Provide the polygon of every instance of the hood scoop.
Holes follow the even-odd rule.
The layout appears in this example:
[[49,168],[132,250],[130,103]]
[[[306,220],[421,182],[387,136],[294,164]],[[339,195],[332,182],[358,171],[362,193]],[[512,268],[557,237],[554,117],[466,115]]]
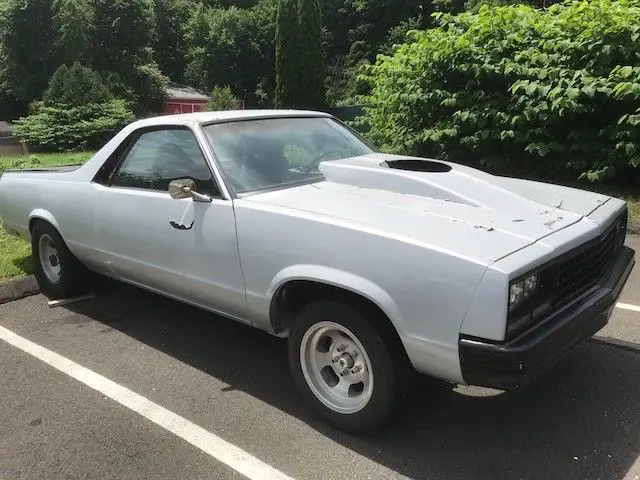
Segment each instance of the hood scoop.
[[320,169],[328,182],[350,186],[356,188],[371,189],[403,195],[411,195],[468,206],[513,213],[515,221],[528,213],[545,216],[561,216],[556,204],[550,205],[539,195],[523,195],[520,188],[509,188],[507,183],[513,179],[502,179],[469,167],[442,161],[395,155],[376,153],[367,155],[320,163]]
[[453,189],[447,188],[444,178],[455,174],[454,169],[447,163],[431,160],[383,154],[371,154],[342,160],[322,162],[319,167],[328,182],[348,185],[361,188],[376,189],[401,194],[414,195],[475,206],[479,204]]
[[408,171],[430,173],[444,173],[449,172],[453,169],[451,166],[441,162],[417,159],[400,159],[398,160],[390,160],[382,162],[379,166],[384,166],[388,168],[399,170]]

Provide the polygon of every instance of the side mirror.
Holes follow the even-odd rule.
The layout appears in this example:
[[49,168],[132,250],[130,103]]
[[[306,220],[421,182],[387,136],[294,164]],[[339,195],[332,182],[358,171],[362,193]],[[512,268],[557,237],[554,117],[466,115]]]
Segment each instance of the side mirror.
[[212,201],[211,197],[196,192],[196,188],[194,180],[190,179],[179,179],[170,182],[168,190],[171,198],[176,199],[192,198],[193,201],[207,203]]

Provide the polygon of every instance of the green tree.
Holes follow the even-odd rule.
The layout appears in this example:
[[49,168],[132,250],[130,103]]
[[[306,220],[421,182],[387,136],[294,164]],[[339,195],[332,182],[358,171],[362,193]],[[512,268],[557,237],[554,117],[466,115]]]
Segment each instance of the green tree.
[[325,62],[322,43],[322,19],[319,0],[298,0],[298,14],[299,18],[298,35],[299,43],[298,47],[301,54],[298,65],[299,71],[299,97],[296,107],[301,108],[322,109],[326,108],[325,67]]
[[14,100],[21,102],[24,110],[27,104],[41,97],[52,75],[61,64],[77,61],[97,71],[109,84],[110,90],[118,93],[118,97],[134,102],[139,113],[157,110],[163,99],[166,80],[155,63],[152,49],[156,37],[154,9],[154,0],[1,0],[0,5],[0,93],[0,110],[6,111],[6,104],[14,111]]
[[264,0],[251,9],[242,9],[233,7],[225,9],[198,9],[187,27],[187,36],[191,45],[188,63],[185,74],[186,82],[190,85],[205,90],[210,90],[217,85],[227,85],[247,103],[264,105],[268,101],[266,97],[272,92],[274,55],[273,40],[275,33],[275,9],[273,0]]
[[98,104],[107,102],[113,98],[112,94],[106,86],[98,73],[91,69],[83,66],[79,63],[74,63],[70,68],[63,64],[55,72],[50,81],[48,89],[44,93],[42,100],[45,106],[65,105],[70,106],[81,106],[89,104]]
[[61,53],[57,45],[52,19],[52,0],[5,0],[0,6],[0,43],[2,51],[2,57],[0,85],[4,94],[26,103],[40,97],[47,86],[49,78],[61,62]]
[[324,57],[322,48],[322,24],[319,0],[280,0],[277,16],[276,43],[276,105],[280,107],[310,108],[321,109],[326,107],[326,99]]
[[207,110],[212,111],[232,110],[238,108],[239,100],[233,93],[229,86],[220,87],[216,86],[211,93],[211,99],[207,105]]
[[211,11],[210,31],[205,48],[207,79],[207,86],[228,85],[244,98],[253,97],[260,72],[260,45],[256,42],[257,27],[253,19],[252,11],[232,7],[228,9],[217,10]]
[[155,0],[156,34],[153,45],[154,57],[161,71],[174,82],[183,82],[184,74],[186,64],[185,60],[188,47],[185,30],[189,19],[191,4],[182,0]]
[[87,57],[89,50],[90,34],[93,23],[93,10],[88,0],[54,0],[53,5],[53,23],[58,45],[66,62],[79,61],[88,61]]
[[153,0],[89,0],[94,12],[94,20],[91,33],[92,55],[92,66],[99,71],[111,71],[119,73],[126,77],[132,66],[148,63],[152,60],[152,43],[155,37],[155,21]]
[[[259,68],[257,72],[255,95],[255,100],[259,105],[268,106],[272,106],[273,102],[275,87],[275,51],[276,22],[279,0],[260,0],[252,9],[252,20],[255,25],[255,40],[259,48]],[[252,101],[251,97],[246,100]]]
[[380,45],[384,43],[390,30],[411,18],[420,19],[421,28],[426,27],[435,0],[320,0],[323,16],[323,22],[329,36],[328,48],[327,53],[330,58],[343,60],[347,66],[352,66],[363,60],[374,61]]
[[276,75],[275,106],[280,107],[294,107],[298,100],[299,73],[298,24],[298,5],[297,0],[280,0],[278,6],[276,28]]
[[185,36],[188,46],[186,58],[185,77],[186,81],[192,86],[204,90],[208,90],[206,68],[207,62],[205,48],[211,30],[210,25],[209,9],[203,4],[199,2],[196,6],[190,18],[185,27]]
[[[154,60],[152,47],[156,33],[155,29],[154,0],[89,0],[93,10],[94,20],[91,32],[91,66],[97,71],[108,75],[113,90],[118,90],[125,99],[134,101],[140,113],[151,111],[158,111],[164,96],[164,90],[167,80],[162,74]],[[114,85],[121,81],[121,86]]]

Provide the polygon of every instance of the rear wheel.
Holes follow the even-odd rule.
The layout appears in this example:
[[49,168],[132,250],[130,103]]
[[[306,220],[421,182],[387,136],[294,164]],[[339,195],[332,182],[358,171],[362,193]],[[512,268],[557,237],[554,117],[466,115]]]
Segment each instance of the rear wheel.
[[35,275],[42,293],[50,298],[59,299],[68,297],[81,292],[86,287],[87,273],[86,269],[71,253],[60,235],[54,227],[45,221],[37,221],[33,227],[31,235],[32,241],[32,254],[35,267]]
[[390,417],[397,395],[397,378],[396,369],[398,365],[390,347],[380,333],[362,313],[346,304],[330,301],[321,301],[304,307],[293,322],[289,339],[289,358],[294,379],[303,400],[314,412],[343,430],[356,431],[376,429]]

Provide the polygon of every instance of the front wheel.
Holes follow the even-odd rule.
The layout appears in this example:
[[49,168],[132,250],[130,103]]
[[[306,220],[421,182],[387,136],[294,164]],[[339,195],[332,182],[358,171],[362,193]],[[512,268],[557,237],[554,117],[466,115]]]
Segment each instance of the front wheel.
[[388,344],[378,331],[363,314],[346,304],[330,301],[312,303],[303,308],[293,322],[289,339],[289,358],[294,380],[303,400],[313,411],[339,428],[350,431],[372,430],[381,425],[391,414],[396,399],[397,381],[395,358]]

